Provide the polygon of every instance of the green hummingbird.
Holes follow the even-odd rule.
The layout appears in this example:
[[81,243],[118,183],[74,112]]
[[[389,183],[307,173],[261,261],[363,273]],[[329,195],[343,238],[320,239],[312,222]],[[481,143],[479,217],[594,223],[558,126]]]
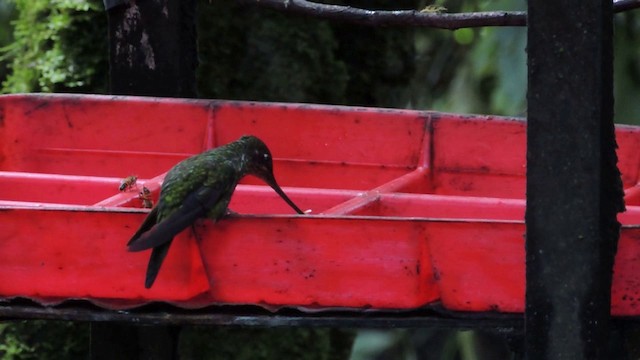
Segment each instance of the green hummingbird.
[[228,213],[228,205],[238,182],[246,175],[254,175],[266,182],[272,188],[299,214],[304,214],[288,197],[278,185],[273,174],[273,166],[271,153],[263,141],[254,136],[245,135],[233,142],[188,158],[175,165],[167,174],[163,182],[158,203],[148,215],[140,227],[127,244],[128,250],[134,252],[153,248],[146,272],[145,287],[150,288],[153,284],[174,237],[183,230],[191,225],[199,218],[209,218],[215,222]]

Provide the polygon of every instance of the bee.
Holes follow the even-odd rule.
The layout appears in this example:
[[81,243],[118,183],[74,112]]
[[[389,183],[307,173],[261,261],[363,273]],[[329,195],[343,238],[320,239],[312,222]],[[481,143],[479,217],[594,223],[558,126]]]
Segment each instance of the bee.
[[151,193],[149,189],[144,186],[143,186],[142,190],[139,194],[138,197],[141,201],[142,199],[142,204],[143,208],[152,208],[153,206],[153,202],[151,199]]
[[131,175],[121,180],[119,188],[119,191],[125,191],[130,189],[135,186],[137,180],[137,176],[133,175]]

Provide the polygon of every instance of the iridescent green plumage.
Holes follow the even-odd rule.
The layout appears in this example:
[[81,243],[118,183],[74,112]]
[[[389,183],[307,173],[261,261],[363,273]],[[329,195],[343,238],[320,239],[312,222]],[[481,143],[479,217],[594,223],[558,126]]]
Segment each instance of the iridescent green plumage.
[[265,144],[259,139],[253,136],[243,136],[239,140],[188,158],[177,164],[167,173],[162,186],[158,203],[149,214],[139,229],[127,244],[130,251],[138,251],[153,248],[146,275],[145,287],[149,288],[153,284],[174,236],[192,224],[199,218],[207,217],[215,222],[225,215],[232,194],[241,178],[249,174],[259,177],[269,185],[299,214],[303,213],[284,193],[277,184],[273,175],[271,154]]

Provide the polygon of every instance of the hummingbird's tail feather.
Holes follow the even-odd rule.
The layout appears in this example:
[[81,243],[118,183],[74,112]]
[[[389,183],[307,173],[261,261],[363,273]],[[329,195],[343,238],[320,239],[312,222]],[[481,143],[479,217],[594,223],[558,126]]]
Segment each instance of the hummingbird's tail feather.
[[145,288],[149,289],[153,284],[159,272],[159,270],[168,252],[171,242],[170,241],[158,246],[153,249],[148,263],[145,281]]
[[136,232],[128,242],[126,246],[129,246],[137,240],[141,235],[149,230],[156,224],[158,211],[159,206],[155,206],[147,216],[144,221]]

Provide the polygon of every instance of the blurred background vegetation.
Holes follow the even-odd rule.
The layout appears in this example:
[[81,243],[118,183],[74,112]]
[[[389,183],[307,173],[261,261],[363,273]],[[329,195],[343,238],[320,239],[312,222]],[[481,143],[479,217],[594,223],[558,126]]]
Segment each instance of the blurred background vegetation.
[[[491,28],[448,30],[401,28],[371,28],[290,16],[268,10],[237,5],[233,0],[200,0],[198,9],[199,67],[197,75],[199,98],[212,98],[337,104],[436,110],[450,112],[526,116],[526,28]],[[0,88],[2,93],[48,92],[108,93],[107,20],[101,0],[2,0],[0,4]],[[508,359],[511,353],[504,340],[496,335],[476,332],[420,330],[359,331],[351,356],[354,360],[371,359]],[[0,323],[0,359],[88,358],[88,324],[77,323],[32,321]],[[615,72],[616,122],[640,124],[640,101],[635,100],[640,84],[640,31],[639,12],[631,12],[615,15]],[[526,10],[526,0],[436,0],[434,4],[446,7],[448,12],[503,10]],[[336,335],[328,330],[268,330],[279,338],[313,338],[314,342],[333,349],[351,347],[350,331],[343,332],[346,341],[337,346]],[[217,336],[188,327],[180,346],[203,351],[186,350],[185,358],[214,358],[201,351],[221,352],[221,346],[197,336]],[[420,9],[434,2],[421,0],[336,0],[331,3],[376,9]],[[290,358],[271,345],[271,352],[261,348],[247,358]],[[249,334],[243,329],[223,330],[225,338],[235,336],[240,341]],[[319,359],[346,358],[340,351],[323,352]],[[251,332],[253,340],[260,335]]]
[[[492,27],[452,31],[432,29],[397,28],[372,28],[286,15],[268,10],[238,5],[232,0],[200,0],[199,5],[199,50],[198,91],[201,98],[214,98],[323,103],[436,110],[451,112],[524,116],[526,112],[526,29]],[[65,92],[106,93],[108,71],[107,56],[106,17],[101,0],[4,0],[0,5],[0,77],[1,92]],[[632,11],[615,15],[615,71],[616,121],[622,123],[639,123],[640,103],[634,98],[640,83],[640,24],[637,20],[638,12]],[[505,10],[525,10],[526,0],[435,0],[436,5],[446,6],[448,12]],[[331,3],[379,9],[420,9],[432,2],[425,0],[335,0]]]

